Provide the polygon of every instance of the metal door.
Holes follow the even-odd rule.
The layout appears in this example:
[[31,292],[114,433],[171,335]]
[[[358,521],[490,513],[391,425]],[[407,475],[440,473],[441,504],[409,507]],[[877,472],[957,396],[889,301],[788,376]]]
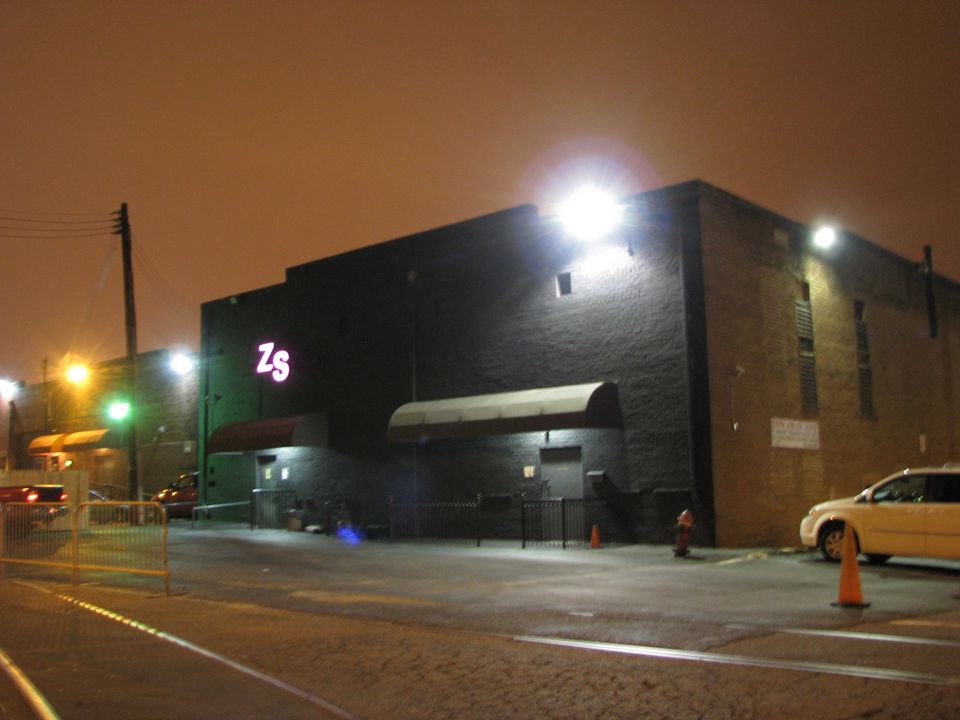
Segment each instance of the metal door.
[[541,449],[540,454],[541,460],[542,498],[555,498],[564,497],[570,499],[579,499],[583,497],[583,484],[581,450],[580,446],[570,448],[561,448]]

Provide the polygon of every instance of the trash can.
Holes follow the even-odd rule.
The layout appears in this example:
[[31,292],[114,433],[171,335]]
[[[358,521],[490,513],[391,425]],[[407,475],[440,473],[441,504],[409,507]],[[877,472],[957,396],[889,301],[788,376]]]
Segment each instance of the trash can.
[[302,531],[303,527],[303,511],[301,510],[292,509],[287,511],[286,518],[286,526],[288,531]]

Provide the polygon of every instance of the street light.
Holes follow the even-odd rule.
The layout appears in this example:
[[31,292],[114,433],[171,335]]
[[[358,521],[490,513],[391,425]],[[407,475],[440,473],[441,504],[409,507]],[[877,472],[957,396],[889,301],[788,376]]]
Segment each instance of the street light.
[[74,384],[79,385],[84,383],[89,378],[90,370],[88,366],[79,363],[75,363],[68,366],[65,373],[67,380]]
[[125,420],[130,414],[131,406],[129,402],[113,402],[108,409],[108,414],[111,419],[116,420]]

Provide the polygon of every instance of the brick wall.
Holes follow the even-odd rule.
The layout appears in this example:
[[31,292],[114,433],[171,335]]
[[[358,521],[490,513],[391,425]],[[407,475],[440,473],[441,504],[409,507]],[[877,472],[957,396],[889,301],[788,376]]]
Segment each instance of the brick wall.
[[[853,494],[889,473],[910,465],[939,464],[957,458],[956,394],[957,286],[940,282],[940,338],[930,340],[922,278],[914,265],[851,235],[841,234],[837,247],[827,253],[809,246],[809,229],[715,190],[704,191],[703,214],[715,483],[718,544],[736,546],[797,544],[798,523],[810,506],[824,499]],[[811,413],[801,410],[795,306],[802,282],[808,283],[813,316],[819,409]],[[863,302],[869,342],[875,414],[861,415],[853,301]],[[820,450],[771,448],[771,421],[773,417],[811,420],[819,423]],[[926,450],[921,450],[921,433],[926,435]],[[738,379],[736,366],[746,371]]]

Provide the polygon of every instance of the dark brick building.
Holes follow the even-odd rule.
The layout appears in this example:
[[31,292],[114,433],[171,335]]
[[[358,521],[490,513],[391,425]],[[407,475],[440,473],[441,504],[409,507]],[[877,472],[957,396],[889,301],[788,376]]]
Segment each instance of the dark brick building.
[[120,358],[101,362],[91,366],[89,379],[79,385],[65,381],[60,370],[52,370],[47,382],[26,386],[19,391],[13,405],[13,426],[11,430],[9,410],[3,414],[2,445],[12,469],[76,470],[89,472],[90,487],[112,498],[129,499],[129,422],[136,422],[139,482],[143,495],[147,497],[177,478],[179,473],[196,469],[197,445],[197,372],[177,375],[170,370],[171,353],[166,349],[142,353],[138,357],[138,379],[131,415],[124,421],[109,418],[109,406],[116,401],[130,401],[126,358]]
[[200,425],[202,489],[208,504],[245,500],[253,487],[291,487],[309,514],[329,501],[350,500],[360,522],[384,523],[389,497],[422,499],[488,497],[504,516],[499,530],[510,535],[520,496],[604,497],[614,511],[617,537],[647,541],[668,539],[679,510],[694,508],[700,541],[732,545],[796,543],[796,524],[814,501],[859,490],[866,481],[901,466],[956,458],[957,373],[959,288],[942,278],[935,278],[939,336],[930,339],[924,277],[912,263],[846,233],[830,251],[813,248],[807,228],[698,181],[628,198],[625,222],[610,237],[591,243],[571,240],[553,219],[525,206],[289,268],[285,282],[203,305]]

